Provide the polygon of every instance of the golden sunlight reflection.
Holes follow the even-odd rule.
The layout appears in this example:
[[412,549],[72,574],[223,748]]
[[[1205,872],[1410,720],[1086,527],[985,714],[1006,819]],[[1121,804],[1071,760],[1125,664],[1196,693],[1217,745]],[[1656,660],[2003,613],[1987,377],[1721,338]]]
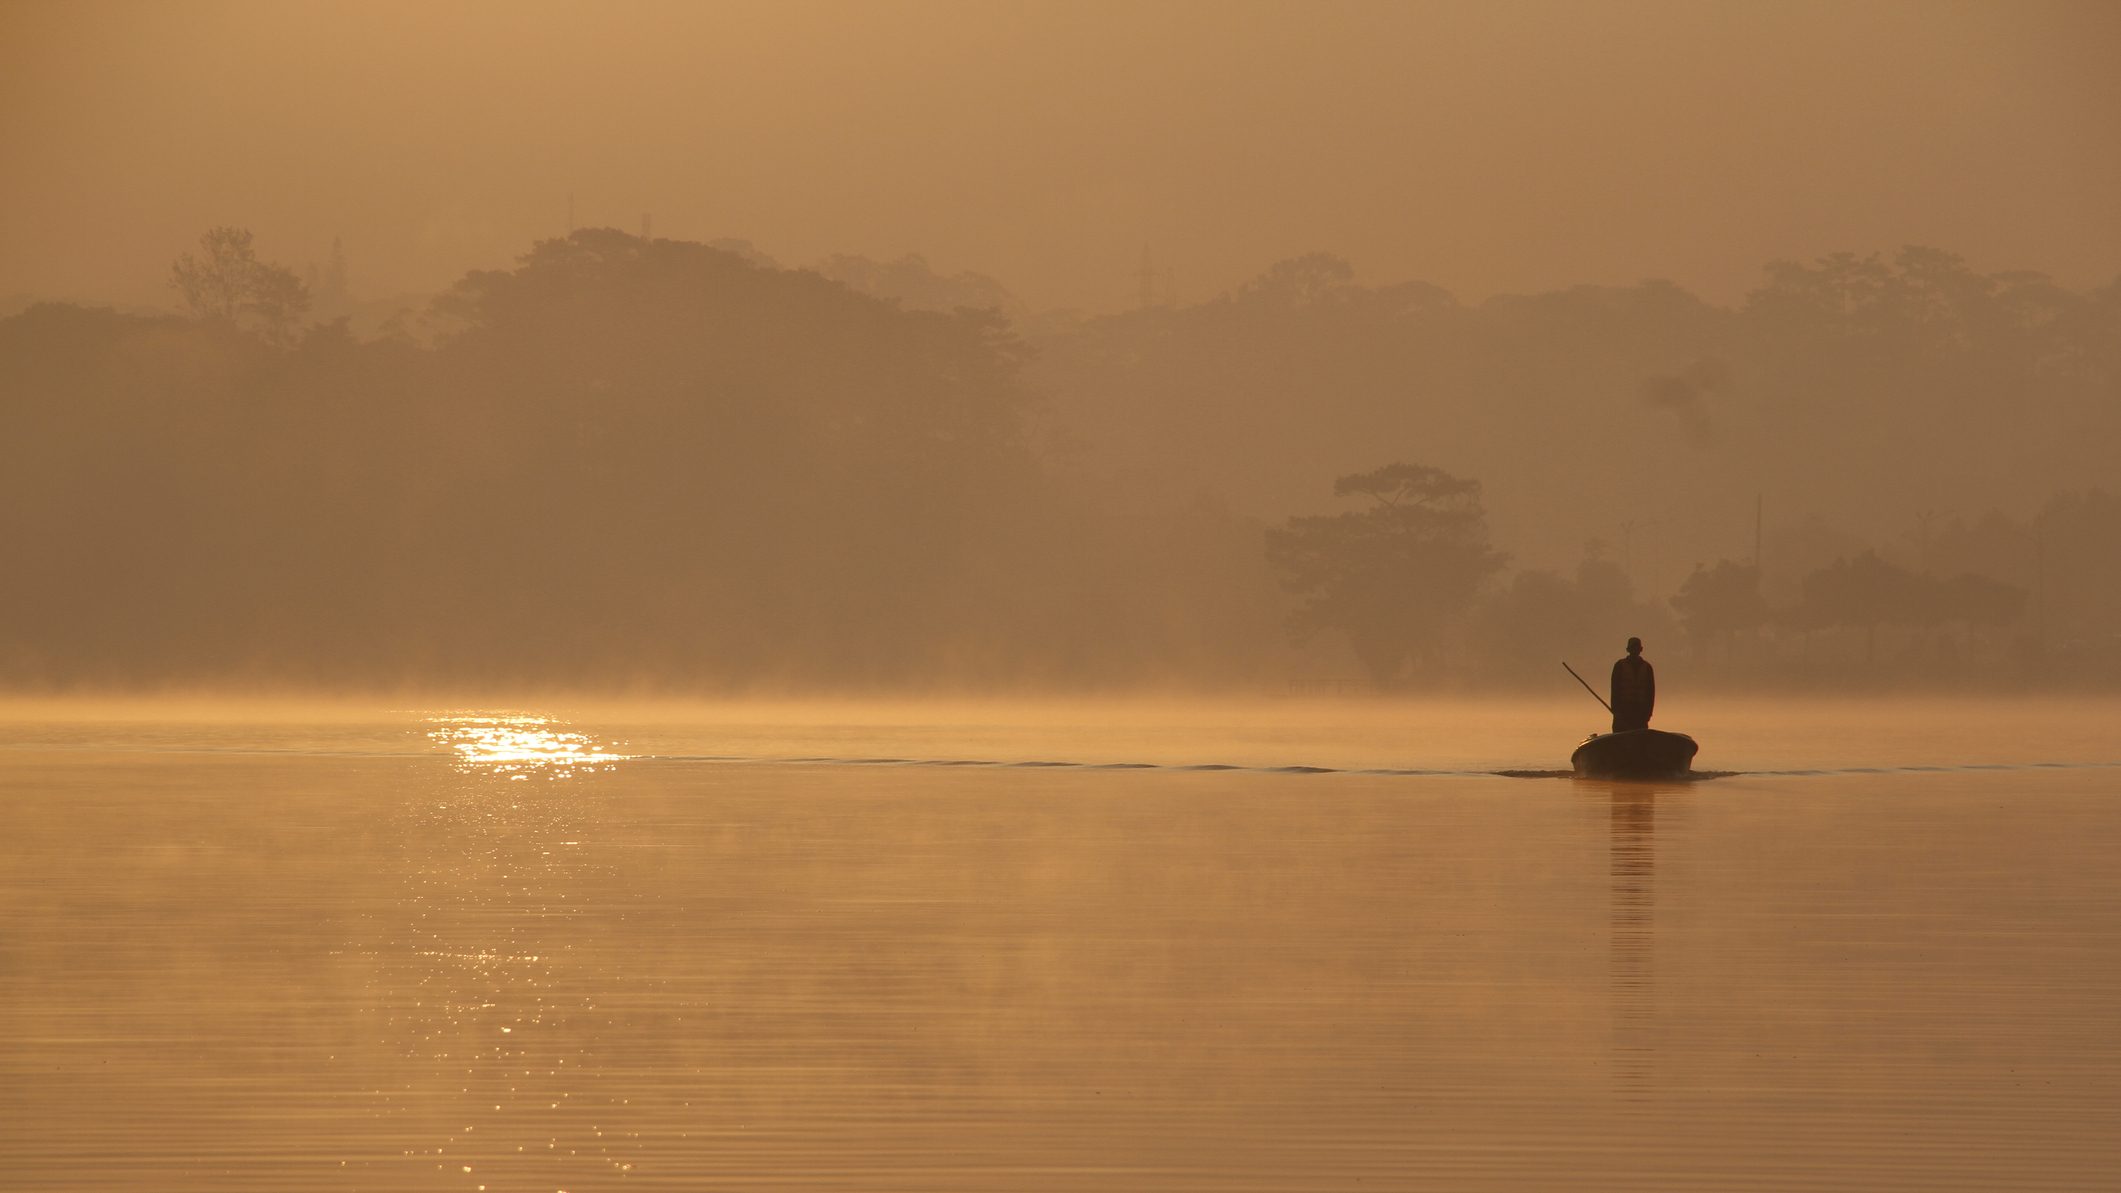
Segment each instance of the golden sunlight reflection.
[[630,756],[602,747],[583,734],[567,731],[550,718],[532,713],[443,713],[426,718],[429,738],[455,752],[459,769],[526,780],[533,775],[564,779],[586,770],[608,770]]
[[394,946],[379,953],[374,1004],[385,1009],[380,1042],[393,1053],[397,1074],[372,1086],[377,1131],[394,1145],[392,1153],[353,1157],[381,1187],[406,1187],[414,1171],[440,1189],[579,1188],[633,1171],[640,1133],[632,1124],[631,1093],[602,1080],[612,1061],[600,1048],[611,1014],[599,1009],[613,985],[575,952],[581,926],[600,915],[581,899],[584,888],[605,888],[612,872],[586,846],[592,790],[508,782],[612,770],[630,756],[546,716],[520,711],[460,710],[424,715],[422,730],[449,753],[450,777],[399,806],[405,865]]

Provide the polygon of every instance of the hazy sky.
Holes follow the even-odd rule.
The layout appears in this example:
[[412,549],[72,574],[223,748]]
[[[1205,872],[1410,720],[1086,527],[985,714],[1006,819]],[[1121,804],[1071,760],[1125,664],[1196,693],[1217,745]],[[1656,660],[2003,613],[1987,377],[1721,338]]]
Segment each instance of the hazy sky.
[[1665,276],[1718,301],[1742,294],[1766,259],[1927,243],[1963,252],[1980,268],[2037,267],[2080,287],[2121,275],[2121,4],[1832,2],[1088,3],[75,3],[0,2],[0,300],[15,293],[165,303],[168,261],[212,223],[249,225],[265,254],[300,267],[344,236],[357,295],[434,288],[564,230],[570,192],[579,220],[688,238],[745,237],[790,264],[836,252],[925,253],[939,269],[991,272],[1037,307],[1126,305],[1145,242],[1186,300],[1210,296],[1277,259],[1317,247],[1350,257],[1366,281],[1426,278],[1464,295]]

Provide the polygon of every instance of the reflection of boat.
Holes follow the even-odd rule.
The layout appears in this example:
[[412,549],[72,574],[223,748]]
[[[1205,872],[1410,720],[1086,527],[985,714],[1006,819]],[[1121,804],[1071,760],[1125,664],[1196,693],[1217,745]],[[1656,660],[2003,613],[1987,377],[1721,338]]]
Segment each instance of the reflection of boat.
[[1572,754],[1572,766],[1576,775],[1582,777],[1636,779],[1670,778],[1687,774],[1698,748],[1697,743],[1687,735],[1649,729],[1590,735]]
[[1656,924],[1655,855],[1658,788],[1652,784],[1617,783],[1609,785],[1610,815],[1610,969],[1613,1070],[1621,1094],[1631,1100],[1648,1099],[1656,1088],[1654,1069],[1657,1026],[1655,946]]

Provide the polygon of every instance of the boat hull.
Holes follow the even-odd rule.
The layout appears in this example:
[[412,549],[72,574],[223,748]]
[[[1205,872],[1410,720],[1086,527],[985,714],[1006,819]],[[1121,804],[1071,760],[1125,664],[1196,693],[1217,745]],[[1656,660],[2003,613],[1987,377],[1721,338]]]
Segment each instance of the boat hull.
[[1682,777],[1688,774],[1699,745],[1688,735],[1648,729],[1592,735],[1578,746],[1570,760],[1577,777],[1635,779],[1652,779]]

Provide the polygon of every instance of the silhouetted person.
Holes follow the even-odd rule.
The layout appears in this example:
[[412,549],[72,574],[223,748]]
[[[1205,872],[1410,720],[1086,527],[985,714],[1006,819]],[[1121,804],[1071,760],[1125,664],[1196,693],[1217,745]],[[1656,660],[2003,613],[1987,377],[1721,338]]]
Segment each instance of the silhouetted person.
[[1627,654],[1613,665],[1611,676],[1611,705],[1613,716],[1612,727],[1614,732],[1643,729],[1648,727],[1655,703],[1655,675],[1653,666],[1641,656],[1642,644],[1640,639],[1632,637],[1627,642]]

